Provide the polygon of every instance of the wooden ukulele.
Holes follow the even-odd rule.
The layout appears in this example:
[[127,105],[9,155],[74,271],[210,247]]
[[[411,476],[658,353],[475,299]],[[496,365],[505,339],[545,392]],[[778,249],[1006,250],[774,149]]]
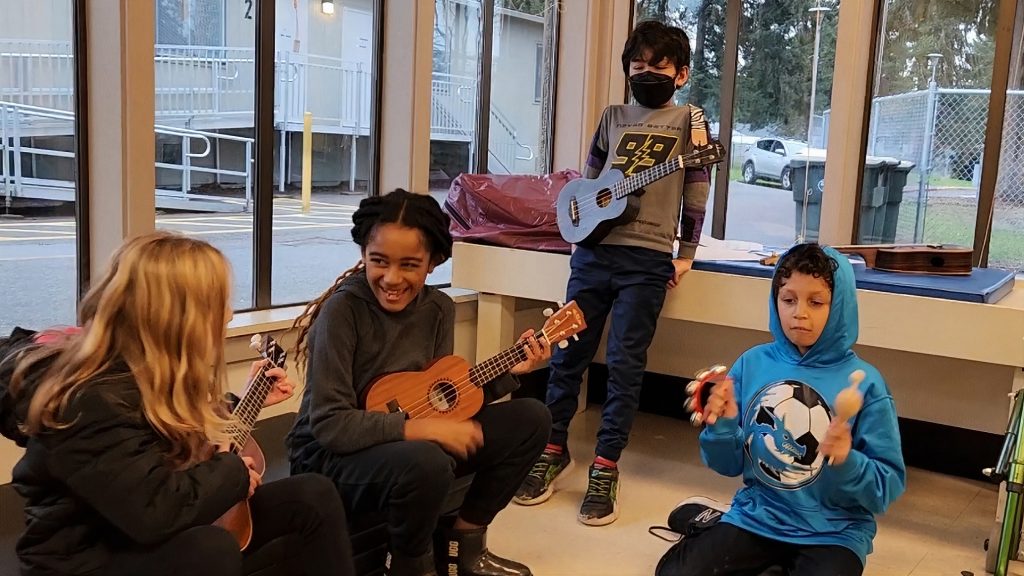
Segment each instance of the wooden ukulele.
[[[382,376],[371,384],[365,396],[364,405],[366,410],[378,412],[404,412],[409,419],[430,418],[443,418],[460,421],[473,417],[482,408],[484,397],[483,386],[526,359],[523,349],[524,340],[471,368],[463,358],[452,355],[439,358],[421,372],[403,372]],[[545,311],[548,318],[537,337],[551,344],[566,347],[568,340],[586,328],[584,317],[577,304],[573,300],[555,312]]]
[[878,270],[894,272],[948,275],[970,275],[973,268],[973,249],[961,246],[934,244],[890,244],[886,245],[856,245],[832,246],[838,251],[848,254],[855,254],[862,257],[867,267]]
[[[260,355],[268,361],[255,375],[242,395],[232,414],[237,420],[237,424],[229,429],[231,437],[231,451],[241,456],[251,457],[254,461],[255,469],[260,476],[264,474],[266,467],[266,461],[261,449],[251,435],[253,427],[269,394],[274,387],[274,382],[265,375],[267,371],[276,367],[285,369],[286,352],[271,336],[261,338],[258,334],[252,337],[250,346],[259,351]],[[247,499],[236,504],[217,520],[213,524],[226,530],[238,541],[241,550],[245,550],[251,541],[253,530],[251,511]]]
[[[884,244],[880,245],[853,245],[831,246],[836,250],[843,253],[861,256],[868,268],[892,272],[946,275],[971,275],[972,267],[973,249],[961,246],[934,244]],[[761,259],[760,264],[774,266],[778,262],[780,255],[773,253],[772,255]]]
[[562,238],[571,244],[591,245],[599,242],[616,226],[634,220],[639,212],[640,200],[636,193],[648,185],[684,168],[706,166],[721,162],[725,156],[725,149],[718,141],[713,141],[687,155],[682,155],[628,177],[618,170],[613,169],[596,179],[577,179],[566,183],[559,194],[556,205],[558,226]]

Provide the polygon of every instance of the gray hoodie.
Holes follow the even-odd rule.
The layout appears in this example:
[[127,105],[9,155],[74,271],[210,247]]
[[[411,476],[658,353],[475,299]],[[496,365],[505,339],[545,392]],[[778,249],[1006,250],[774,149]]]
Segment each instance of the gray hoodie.
[[[395,372],[423,370],[433,359],[452,354],[454,349],[454,303],[445,293],[428,285],[406,309],[397,313],[386,312],[379,305],[368,283],[365,272],[360,272],[347,279],[324,303],[309,333],[305,388],[298,417],[286,441],[293,468],[309,469],[311,459],[322,449],[344,455],[380,444],[403,440],[405,414],[370,412],[362,409],[362,400],[371,383],[381,376]],[[489,402],[518,388],[518,381],[510,374],[495,379],[485,387],[485,401]]]

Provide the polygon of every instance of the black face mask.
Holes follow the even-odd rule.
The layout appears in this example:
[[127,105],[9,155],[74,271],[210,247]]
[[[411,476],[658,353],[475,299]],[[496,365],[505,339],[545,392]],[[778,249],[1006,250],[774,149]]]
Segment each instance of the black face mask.
[[632,93],[637,102],[642,106],[653,108],[660,107],[670,100],[676,90],[675,79],[667,75],[647,71],[630,77],[629,81]]

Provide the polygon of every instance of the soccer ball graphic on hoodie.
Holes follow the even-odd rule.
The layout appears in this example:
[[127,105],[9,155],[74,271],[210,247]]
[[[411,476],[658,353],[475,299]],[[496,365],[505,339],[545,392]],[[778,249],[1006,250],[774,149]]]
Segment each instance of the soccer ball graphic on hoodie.
[[756,476],[767,485],[780,489],[789,490],[799,489],[813,481],[821,470],[825,457],[818,452],[819,444],[824,440],[832,415],[831,410],[818,392],[809,386],[797,381],[788,380],[766,385],[752,399],[745,413],[746,450]]

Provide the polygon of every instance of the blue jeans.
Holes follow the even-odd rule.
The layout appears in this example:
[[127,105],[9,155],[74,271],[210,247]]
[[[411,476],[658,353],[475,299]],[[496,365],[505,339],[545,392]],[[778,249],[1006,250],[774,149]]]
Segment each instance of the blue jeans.
[[580,340],[563,349],[556,348],[552,356],[546,403],[552,415],[551,443],[566,445],[570,422],[577,409],[582,377],[597,351],[609,311],[612,319],[607,343],[608,393],[602,412],[602,422],[598,432],[596,455],[616,462],[627,443],[639,401],[648,348],[652,340],[667,291],[667,283],[674,272],[670,254],[640,247],[598,245],[592,248],[578,246],[571,258],[571,272],[567,289],[567,301],[574,299],[581,309],[588,327],[579,336]]

